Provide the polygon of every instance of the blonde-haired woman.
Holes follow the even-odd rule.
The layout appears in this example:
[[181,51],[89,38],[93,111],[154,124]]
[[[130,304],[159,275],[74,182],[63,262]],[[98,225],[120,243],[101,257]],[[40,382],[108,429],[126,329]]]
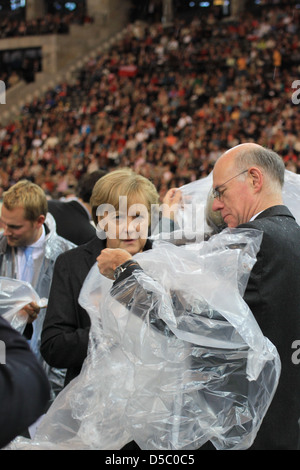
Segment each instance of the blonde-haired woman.
[[[67,369],[65,386],[79,374],[87,354],[90,325],[90,317],[78,302],[79,293],[86,277],[99,256],[104,250],[113,251],[116,247],[121,254],[117,262],[118,266],[130,259],[132,255],[152,248],[147,236],[151,221],[151,208],[159,203],[159,196],[154,185],[146,178],[128,169],[120,169],[107,174],[99,179],[94,186],[91,198],[92,214],[98,229],[95,238],[86,244],[80,246],[64,254],[58,258],[55,266],[52,284],[42,336],[41,352],[47,363],[56,367]],[[173,197],[173,191],[168,197],[168,202],[172,205]]]

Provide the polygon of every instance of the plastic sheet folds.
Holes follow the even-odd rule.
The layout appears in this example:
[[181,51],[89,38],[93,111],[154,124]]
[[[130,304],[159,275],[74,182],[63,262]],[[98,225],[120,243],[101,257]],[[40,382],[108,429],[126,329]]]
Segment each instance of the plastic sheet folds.
[[227,229],[204,242],[180,246],[164,241],[156,241],[153,249],[135,256],[140,266],[130,277],[116,284],[100,275],[96,264],[90,272],[80,293],[80,303],[89,312],[92,322],[88,355],[80,375],[59,394],[40,425],[34,439],[30,441],[18,437],[9,447],[13,449],[119,449],[133,439],[142,449],[195,450],[210,440],[217,449],[246,449],[251,446],[276,390],[280,373],[280,360],[275,347],[262,333],[242,297],[261,242],[262,234],[254,230]]
[[47,299],[43,298],[41,299],[37,293],[29,283],[11,278],[4,277],[0,277],[0,314],[11,326],[22,334],[23,333],[27,323],[28,316],[24,314],[20,314],[20,312],[28,303],[35,302],[42,308],[47,305]]

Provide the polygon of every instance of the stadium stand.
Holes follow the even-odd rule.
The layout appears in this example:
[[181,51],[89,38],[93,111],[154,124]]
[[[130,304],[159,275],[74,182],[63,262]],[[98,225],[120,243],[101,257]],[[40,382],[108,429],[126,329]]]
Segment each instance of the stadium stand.
[[133,22],[113,39],[84,57],[72,76],[45,91],[43,95],[24,103],[17,119],[11,121],[0,129],[0,145],[1,159],[0,184],[5,189],[22,178],[28,178],[41,185],[50,197],[60,197],[72,192],[82,174],[99,169],[107,171],[113,168],[128,166],[152,179],[162,195],[171,187],[181,185],[205,176],[210,172],[217,158],[225,149],[246,141],[253,141],[272,148],[283,156],[287,169],[300,173],[299,110],[293,101],[296,91],[291,87],[299,73],[299,49],[298,10],[292,5],[274,6],[264,9],[260,16],[248,12],[237,19],[223,18],[213,14],[184,18],[175,18],[171,25],[160,22]]

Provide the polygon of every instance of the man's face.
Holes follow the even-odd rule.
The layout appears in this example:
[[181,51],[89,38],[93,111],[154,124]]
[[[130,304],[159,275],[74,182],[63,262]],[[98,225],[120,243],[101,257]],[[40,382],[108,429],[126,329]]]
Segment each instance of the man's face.
[[226,166],[222,160],[215,167],[213,174],[213,187],[217,192],[219,197],[215,197],[212,207],[213,211],[220,211],[223,218],[228,227],[233,228],[241,224],[249,221],[249,214],[250,196],[246,179],[247,175],[247,168],[243,172],[239,171],[232,165]]
[[12,247],[28,246],[32,244],[38,240],[40,233],[41,227],[45,219],[45,217],[41,215],[36,221],[30,221],[24,218],[24,207],[19,207],[9,210],[2,204],[1,217],[1,221],[3,225],[4,230],[3,234],[6,236],[8,245]]

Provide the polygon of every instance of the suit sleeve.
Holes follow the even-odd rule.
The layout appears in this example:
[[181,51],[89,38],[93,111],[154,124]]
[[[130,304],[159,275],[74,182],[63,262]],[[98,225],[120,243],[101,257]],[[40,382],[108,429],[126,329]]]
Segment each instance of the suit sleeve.
[[47,404],[50,397],[50,390],[47,378],[42,368],[31,351],[25,339],[7,323],[4,319],[0,317],[1,364],[0,365],[0,448],[4,447],[12,440],[19,435],[38,419],[46,410]]
[[[271,243],[266,233],[264,233],[261,244],[260,249],[256,256],[256,261],[251,271],[247,285],[244,293],[243,298],[248,305],[251,311],[254,315],[256,317],[257,312],[262,312],[265,303],[264,298],[263,291],[266,286],[266,282],[263,276],[266,275],[270,279],[271,272],[269,272],[269,262],[268,255],[269,251],[268,248],[268,244]],[[252,230],[259,230],[259,227],[258,227],[252,223],[240,225],[240,228],[248,228]]]
[[78,304],[78,298],[80,291],[81,283],[81,279],[76,277],[78,273],[74,271],[64,255],[60,255],[57,259],[55,264],[48,304],[41,337],[41,353],[44,359],[50,366],[60,368],[81,367],[84,360],[86,358],[89,338],[89,326],[83,326],[82,319],[83,315],[89,316]]
[[127,267],[114,283],[110,292],[112,296],[134,314],[141,318],[144,318],[145,311],[149,311],[149,317],[152,328],[154,328],[158,331],[165,334],[167,336],[172,336],[172,333],[164,321],[159,318],[157,306],[159,302],[159,297],[153,292],[145,290],[137,281],[133,273],[136,272],[143,274],[143,270],[136,261],[134,264]]

